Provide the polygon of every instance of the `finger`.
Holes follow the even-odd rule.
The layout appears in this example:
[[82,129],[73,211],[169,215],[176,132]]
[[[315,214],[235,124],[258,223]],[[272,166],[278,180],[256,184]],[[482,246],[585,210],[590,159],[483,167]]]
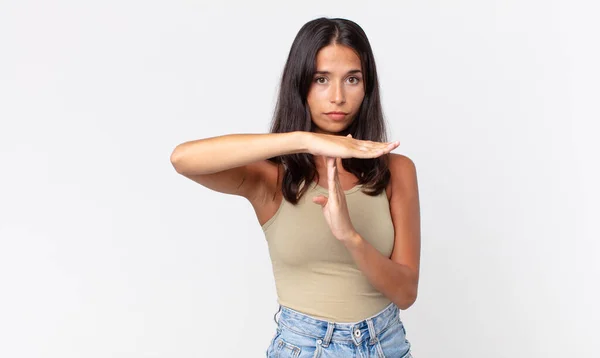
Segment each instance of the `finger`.
[[382,142],[362,141],[357,141],[355,144],[355,148],[362,151],[377,150],[385,150],[389,147],[395,145],[396,142]]
[[312,198],[313,202],[322,206],[324,206],[327,204],[328,198],[322,195],[320,195]]
[[399,146],[400,142],[398,141],[394,141],[396,142],[392,142],[385,148],[385,152],[388,153],[395,149]]
[[377,154],[375,155],[380,155],[385,154],[390,152],[399,146],[399,141],[394,141],[396,142],[391,142],[387,144],[383,143],[377,147],[371,148],[371,152]]
[[[333,196],[339,200],[335,201],[338,202],[341,200],[341,196],[345,194],[343,192],[341,183],[339,179],[339,173],[338,169],[337,164],[333,167],[333,183],[330,184],[330,187],[332,187],[335,189],[333,193],[330,194],[335,195]],[[336,164],[337,163],[337,158],[333,158],[335,162]]]
[[399,141],[389,142],[378,142],[357,140],[354,146],[355,151],[351,156],[358,158],[369,158],[378,157],[382,155],[390,152],[399,146],[400,142]]
[[334,180],[335,170],[335,158],[331,157],[327,157],[326,161],[327,167],[328,183],[330,183]]
[[329,197],[335,197],[336,191],[337,193],[336,182],[336,168],[335,164],[336,158],[334,158],[328,157],[328,165],[327,169],[328,177],[328,185]]
[[386,149],[374,148],[370,148],[372,149],[364,150],[357,150],[353,155],[354,157],[361,158],[372,158],[380,156],[386,153]]
[[342,196],[343,197],[345,193],[344,192],[342,188],[341,181],[339,180],[339,176],[337,170],[336,171],[335,182],[336,188],[336,192],[338,196],[338,197],[340,201]]
[[[390,145],[397,145],[401,143],[399,141],[385,142],[378,142],[370,140],[354,139],[354,143],[359,146],[367,147],[368,148],[384,148]],[[352,134],[348,134],[346,137],[352,138]]]
[[376,143],[375,148],[386,149],[390,147],[395,147],[399,145],[399,141],[394,141],[392,142],[382,142]]

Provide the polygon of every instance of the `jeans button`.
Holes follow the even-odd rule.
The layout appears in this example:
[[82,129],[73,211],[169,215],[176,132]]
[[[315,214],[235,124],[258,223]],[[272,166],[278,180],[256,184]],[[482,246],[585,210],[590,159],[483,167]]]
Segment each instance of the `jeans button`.
[[356,337],[359,337],[360,335],[360,331],[359,330],[355,330],[354,333]]
[[318,339],[317,342],[318,345],[321,345],[322,344],[322,340],[320,339]]

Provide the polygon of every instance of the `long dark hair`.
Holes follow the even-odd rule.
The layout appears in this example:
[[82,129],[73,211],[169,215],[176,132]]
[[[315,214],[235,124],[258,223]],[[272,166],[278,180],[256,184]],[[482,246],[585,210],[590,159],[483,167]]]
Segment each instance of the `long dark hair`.
[[[356,117],[350,126],[338,134],[343,135],[351,134],[356,139],[387,142],[386,128],[381,105],[377,73],[373,53],[365,32],[357,23],[346,19],[321,17],[308,22],[300,29],[293,42],[284,68],[270,132],[279,133],[298,131],[315,131],[307,101],[308,92],[316,69],[316,56],[319,50],[331,44],[345,45],[353,49],[360,57],[365,89],[365,96]],[[307,153],[285,155],[269,158],[271,162],[282,164],[284,168],[282,183],[283,198],[294,204],[302,197],[308,188],[308,184],[300,188],[301,181],[312,185],[317,172],[313,156]],[[345,170],[355,175],[359,180],[358,184],[363,186],[363,192],[371,196],[379,195],[386,187],[390,179],[390,174],[386,155],[372,159],[349,158],[342,159],[342,165]]]

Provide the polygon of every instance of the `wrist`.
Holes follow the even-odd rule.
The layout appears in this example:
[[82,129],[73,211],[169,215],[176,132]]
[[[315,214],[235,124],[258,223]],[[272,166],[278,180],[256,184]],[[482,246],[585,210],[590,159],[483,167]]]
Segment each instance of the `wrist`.
[[294,135],[296,146],[298,149],[298,153],[310,153],[310,141],[312,134],[312,132],[300,131],[296,131],[295,130]]
[[341,240],[349,249],[353,249],[358,247],[362,244],[363,240],[363,239],[357,232],[353,232],[353,233],[346,238],[345,238]]

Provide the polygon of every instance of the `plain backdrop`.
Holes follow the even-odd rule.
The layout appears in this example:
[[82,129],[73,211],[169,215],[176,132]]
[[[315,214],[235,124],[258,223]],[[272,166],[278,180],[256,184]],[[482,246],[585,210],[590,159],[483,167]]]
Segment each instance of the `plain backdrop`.
[[390,139],[402,142],[395,152],[409,156],[417,166],[421,205],[422,245],[418,302],[401,314],[415,357],[594,357],[598,350],[600,256],[598,217],[600,82],[597,14],[600,7],[590,1],[404,1],[400,2],[306,1],[292,3],[171,1],[2,1],[0,10],[0,356],[69,358],[206,357],[263,357],[275,330],[276,294],[266,242],[250,204],[242,198],[211,191],[176,173],[168,158],[176,145],[185,141],[232,133],[267,133],[271,121],[281,73],[295,35],[304,23],[320,16],[349,18],[366,31],[374,52]]

